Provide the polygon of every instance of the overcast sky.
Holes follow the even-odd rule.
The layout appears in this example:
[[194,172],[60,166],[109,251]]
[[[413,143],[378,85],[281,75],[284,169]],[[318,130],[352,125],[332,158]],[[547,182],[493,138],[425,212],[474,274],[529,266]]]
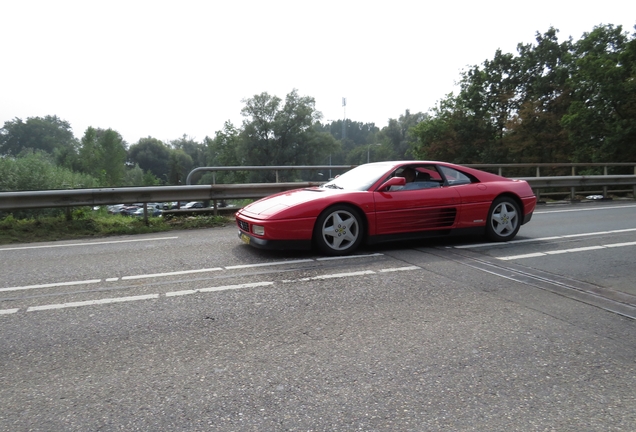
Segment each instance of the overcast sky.
[[496,49],[515,54],[517,43],[534,43],[536,32],[544,33],[552,26],[560,30],[559,40],[576,39],[600,24],[620,25],[631,34],[636,23],[636,0],[608,0],[593,3],[561,0],[507,1],[338,0],[306,1],[261,0],[187,1],[0,0],[0,126],[15,118],[55,115],[70,123],[78,139],[89,126],[116,129],[130,145],[147,135],[166,141],[186,135],[199,141],[221,129],[227,119],[240,126],[243,100],[264,92],[283,98],[294,88],[303,96],[313,96],[324,120],[343,119],[342,97],[347,97],[346,117],[359,122],[373,122],[380,127],[386,126],[389,118],[398,118],[405,110],[426,112],[452,90],[463,69],[493,58]]

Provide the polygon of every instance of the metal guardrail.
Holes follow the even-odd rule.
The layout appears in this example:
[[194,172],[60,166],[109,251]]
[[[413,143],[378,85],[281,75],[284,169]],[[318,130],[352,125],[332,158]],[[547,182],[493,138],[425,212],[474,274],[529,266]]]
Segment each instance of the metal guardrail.
[[570,168],[572,177],[576,175],[577,168],[603,168],[604,175],[608,175],[608,167],[632,167],[634,175],[636,175],[636,163],[630,162],[624,162],[622,163],[522,163],[500,164],[463,164],[466,166],[478,169],[497,170],[498,175],[504,175],[503,170],[505,168],[534,168],[536,173],[536,177],[541,177],[541,168]]
[[[465,166],[478,169],[483,169],[497,171],[498,175],[503,176],[503,170],[513,168],[531,168],[535,169],[536,177],[541,177],[541,169],[569,168],[572,176],[576,175],[577,168],[603,168],[604,175],[608,175],[608,167],[632,167],[636,176],[636,163],[628,162],[622,163],[522,163],[500,164],[462,164]],[[194,176],[199,173],[204,172],[213,172],[213,179],[212,183],[216,185],[216,172],[233,171],[274,171],[277,184],[279,181],[279,175],[280,171],[324,171],[329,170],[329,177],[331,177],[331,170],[347,170],[355,167],[357,165],[313,165],[309,166],[222,166],[200,167],[196,168],[189,173],[186,180],[186,184],[190,185]]]
[[213,172],[213,180],[212,184],[216,184],[215,172],[232,171],[275,171],[276,183],[279,183],[279,175],[280,171],[314,171],[329,170],[331,176],[331,170],[348,170],[357,166],[355,165],[312,165],[310,166],[227,166],[205,167],[199,167],[192,170],[188,175],[186,179],[186,184],[190,185],[195,174],[202,172]]
[[540,177],[523,177],[518,178],[528,182],[539,200],[541,196],[541,189],[566,188],[570,188],[570,199],[574,200],[577,193],[577,188],[584,188],[584,191],[578,190],[578,194],[592,194],[598,192],[588,188],[601,187],[601,192],[604,198],[608,198],[608,191],[610,187],[626,187],[631,186],[633,196],[636,200],[636,175],[604,175],[602,176],[562,176]]
[[[237,199],[259,198],[283,191],[300,188],[318,186],[321,182],[289,182],[282,183],[235,184],[213,185],[167,186],[87,189],[6,192],[0,192],[0,210],[8,210],[84,206],[95,206],[126,203],[167,202],[169,201],[215,201]],[[636,194],[636,175],[613,175],[611,176],[575,176],[533,177],[520,178],[527,181],[536,193],[541,189],[553,188],[610,187],[622,187],[631,186]]]
[[107,188],[33,191],[0,192],[0,210],[7,210],[83,206],[95,206],[128,203],[166,202],[173,201],[197,201],[259,198],[280,192],[293,189],[320,185],[320,182],[295,182],[291,183],[273,183],[209,185],[169,186]]

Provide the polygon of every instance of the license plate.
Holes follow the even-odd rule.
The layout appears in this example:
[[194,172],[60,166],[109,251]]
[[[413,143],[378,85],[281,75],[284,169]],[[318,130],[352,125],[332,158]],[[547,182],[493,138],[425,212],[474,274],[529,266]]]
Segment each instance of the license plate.
[[245,243],[249,245],[251,240],[250,237],[242,233],[240,235],[240,239]]

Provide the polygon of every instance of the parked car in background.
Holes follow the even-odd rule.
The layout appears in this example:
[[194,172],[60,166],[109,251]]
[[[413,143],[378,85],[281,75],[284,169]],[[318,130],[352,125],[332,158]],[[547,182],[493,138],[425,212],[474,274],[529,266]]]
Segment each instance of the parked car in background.
[[[154,207],[149,207],[147,208],[148,216],[159,217],[161,216],[163,212],[161,209]],[[132,213],[132,216],[139,217],[143,217],[144,215],[144,210],[142,206]]]
[[203,204],[200,202],[189,202],[183,206],[184,209],[203,208],[204,208]]

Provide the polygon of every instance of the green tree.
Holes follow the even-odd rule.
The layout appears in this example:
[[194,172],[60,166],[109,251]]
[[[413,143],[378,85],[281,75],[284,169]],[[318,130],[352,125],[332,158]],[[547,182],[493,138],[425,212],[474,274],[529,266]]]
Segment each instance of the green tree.
[[170,166],[169,164],[170,160],[171,149],[161,141],[155,138],[149,137],[145,138],[141,138],[137,143],[130,146],[128,152],[128,161],[133,164],[138,164],[141,169],[145,171],[149,171],[157,178],[167,181],[169,176]]
[[400,115],[398,119],[389,119],[388,125],[381,130],[377,139],[384,144],[388,152],[384,159],[392,159],[401,160],[410,158],[412,156],[411,149],[416,143],[417,139],[411,132],[411,129],[428,118],[427,114],[420,112],[413,114],[407,109],[403,115]]
[[[206,137],[203,142],[206,147],[206,162],[207,166],[215,166],[224,167],[245,165],[245,159],[239,157],[240,132],[230,121],[226,121],[222,130],[217,131],[214,138]],[[220,172],[206,174],[201,177],[200,182],[211,184],[212,183],[245,183],[249,177],[245,171],[218,171]]]
[[586,33],[574,46],[575,69],[569,82],[572,89],[572,102],[562,122],[569,134],[569,138],[575,147],[574,160],[582,162],[636,161],[636,71],[636,39],[623,32],[621,26],[606,25],[597,27],[590,33]]
[[185,184],[188,173],[192,170],[193,166],[192,158],[183,150],[171,150],[169,158],[169,173],[168,180],[170,184],[174,185]]
[[127,155],[124,142],[120,134],[111,129],[97,129],[89,126],[81,140],[79,152],[79,161],[82,170],[92,176],[101,179],[104,186],[120,186],[124,182],[125,174],[125,166]]
[[[241,112],[244,117],[242,133],[240,133],[239,150],[245,165],[307,165],[320,163],[332,152],[337,149],[336,140],[328,133],[320,132],[312,125],[322,117],[321,113],[315,110],[315,102],[313,98],[299,96],[295,89],[286,96],[285,103],[279,98],[264,92],[245,101],[245,106]],[[269,181],[273,179],[272,175],[268,174]]]
[[72,132],[71,124],[57,117],[51,115],[43,117],[31,117],[24,121],[18,118],[5,122],[3,127],[0,131],[0,155],[17,155],[26,150],[43,151],[51,155],[59,155],[60,162],[69,167],[73,165],[78,143]]
[[52,156],[43,151],[35,152],[29,150],[21,152],[20,157],[6,156],[0,158],[0,190],[5,191],[43,190],[52,189],[85,188],[89,188],[98,186],[97,180],[88,175],[76,172],[56,164]]
[[536,44],[518,45],[517,50],[519,54],[519,87],[517,91],[520,105],[507,126],[507,133],[504,138],[508,153],[508,162],[568,162],[573,150],[566,131],[561,124],[561,119],[568,109],[570,103],[568,79],[572,69],[571,38],[561,44],[557,38],[558,30],[551,28],[544,34],[536,34]]
[[182,151],[186,153],[191,159],[194,167],[200,167],[206,165],[206,148],[205,144],[197,142],[191,138],[184,134],[180,139],[170,141],[170,145],[173,149]]
[[483,150],[492,138],[488,125],[484,125],[484,119],[475,115],[463,106],[463,100],[449,93],[432,111],[432,115],[413,128],[412,132],[417,141],[411,148],[412,154],[417,158],[427,160],[441,160],[459,163],[474,163],[482,161]]
[[162,184],[161,180],[156,177],[149,171],[144,172],[136,163],[133,167],[127,167],[125,176],[124,185],[127,186],[157,186]]

